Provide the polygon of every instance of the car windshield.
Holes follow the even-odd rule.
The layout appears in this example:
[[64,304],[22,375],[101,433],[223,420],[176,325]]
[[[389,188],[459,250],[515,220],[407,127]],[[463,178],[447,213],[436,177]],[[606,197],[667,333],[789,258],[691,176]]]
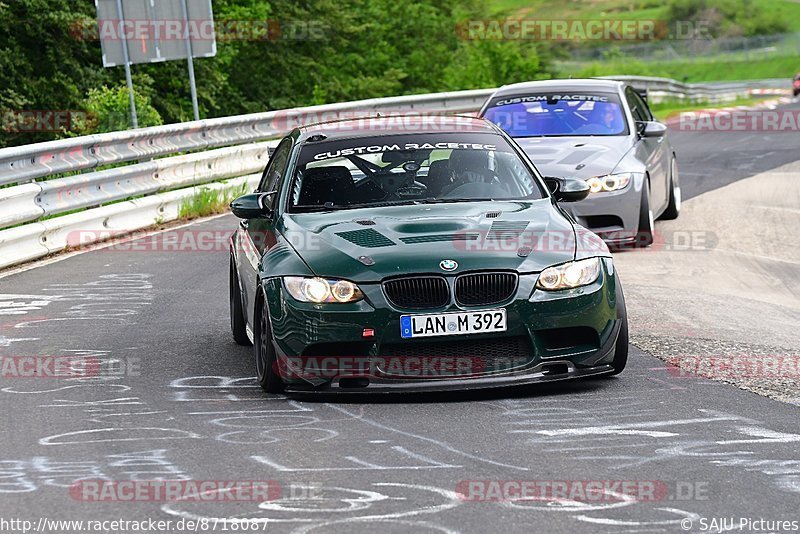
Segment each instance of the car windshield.
[[503,96],[492,101],[484,114],[485,118],[496,124],[513,137],[560,136],[583,136],[587,135],[600,136],[628,135],[628,129],[618,95],[610,93],[578,93],[552,92],[513,96]]
[[544,192],[532,171],[502,136],[496,134],[474,133],[427,133],[369,137],[307,143],[301,150],[292,183],[290,204],[292,211],[312,211],[389,205],[458,202],[486,200],[527,200],[543,198]]

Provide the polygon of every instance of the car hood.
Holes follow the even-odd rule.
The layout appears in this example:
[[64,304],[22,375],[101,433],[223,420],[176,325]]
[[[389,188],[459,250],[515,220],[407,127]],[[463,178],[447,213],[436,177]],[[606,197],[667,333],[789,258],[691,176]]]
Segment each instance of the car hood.
[[615,136],[597,137],[552,137],[520,138],[514,139],[531,159],[538,169],[544,176],[562,177],[574,177],[586,179],[611,173],[615,169],[622,158],[633,146],[630,136]]
[[476,270],[515,270],[519,272],[538,272],[548,266],[573,260],[575,256],[575,230],[571,222],[547,199],[532,201],[478,202],[386,207],[317,213],[284,214],[280,230],[294,246],[300,256],[317,276],[336,277],[365,282],[376,282],[388,277],[412,273],[446,273],[439,265],[444,260],[453,260],[459,264],[454,273]]

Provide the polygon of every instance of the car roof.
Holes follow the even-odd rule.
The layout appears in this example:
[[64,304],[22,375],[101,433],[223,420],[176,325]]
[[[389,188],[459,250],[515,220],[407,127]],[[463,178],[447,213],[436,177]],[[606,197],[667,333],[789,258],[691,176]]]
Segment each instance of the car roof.
[[529,92],[540,91],[573,91],[584,90],[607,91],[617,93],[625,84],[625,82],[607,79],[559,79],[525,82],[501,86],[491,97],[513,95]]
[[479,133],[500,135],[497,127],[485,119],[462,115],[444,115],[436,113],[425,115],[406,115],[396,114],[381,116],[377,115],[361,118],[337,120],[305,125],[298,128],[299,135],[298,141],[303,142],[314,136],[321,135],[327,140],[374,137],[380,137],[390,135],[436,133]]

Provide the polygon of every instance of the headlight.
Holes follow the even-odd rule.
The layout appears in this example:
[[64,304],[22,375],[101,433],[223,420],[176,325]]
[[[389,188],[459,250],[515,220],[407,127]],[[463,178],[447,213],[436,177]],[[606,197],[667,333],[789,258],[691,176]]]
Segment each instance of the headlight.
[[632,178],[632,173],[622,173],[618,174],[613,174],[597,177],[590,178],[587,182],[590,187],[590,193],[610,192],[620,190],[626,187],[630,182]]
[[574,288],[590,284],[597,280],[600,272],[600,258],[590,258],[547,268],[542,271],[536,284],[537,288],[549,291]]
[[364,295],[355,283],[344,280],[318,278],[290,277],[285,277],[284,282],[286,289],[292,297],[301,302],[322,303],[339,303],[354,302],[363,299]]

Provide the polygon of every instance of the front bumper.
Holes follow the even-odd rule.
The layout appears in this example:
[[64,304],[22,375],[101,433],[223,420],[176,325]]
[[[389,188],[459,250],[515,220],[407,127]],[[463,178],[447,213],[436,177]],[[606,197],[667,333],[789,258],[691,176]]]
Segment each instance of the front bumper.
[[575,218],[576,222],[598,235],[606,242],[611,244],[632,242],[636,240],[638,234],[642,192],[640,180],[636,180],[621,191],[590,194],[587,198],[582,201],[563,206]]
[[[288,390],[300,392],[388,392],[401,390],[438,391],[492,388],[569,379],[610,373],[619,327],[616,272],[610,258],[604,258],[600,276],[596,282],[581,288],[556,292],[533,290],[537,275],[520,276],[516,294],[506,303],[486,307],[462,308],[452,303],[443,308],[416,313],[443,313],[461,311],[477,311],[506,308],[507,330],[503,332],[405,339],[400,336],[400,316],[410,312],[393,308],[386,299],[379,284],[360,285],[367,299],[353,304],[319,305],[297,302],[285,293],[279,279],[264,281],[279,370]],[[364,337],[365,329],[374,331],[374,337]]]

